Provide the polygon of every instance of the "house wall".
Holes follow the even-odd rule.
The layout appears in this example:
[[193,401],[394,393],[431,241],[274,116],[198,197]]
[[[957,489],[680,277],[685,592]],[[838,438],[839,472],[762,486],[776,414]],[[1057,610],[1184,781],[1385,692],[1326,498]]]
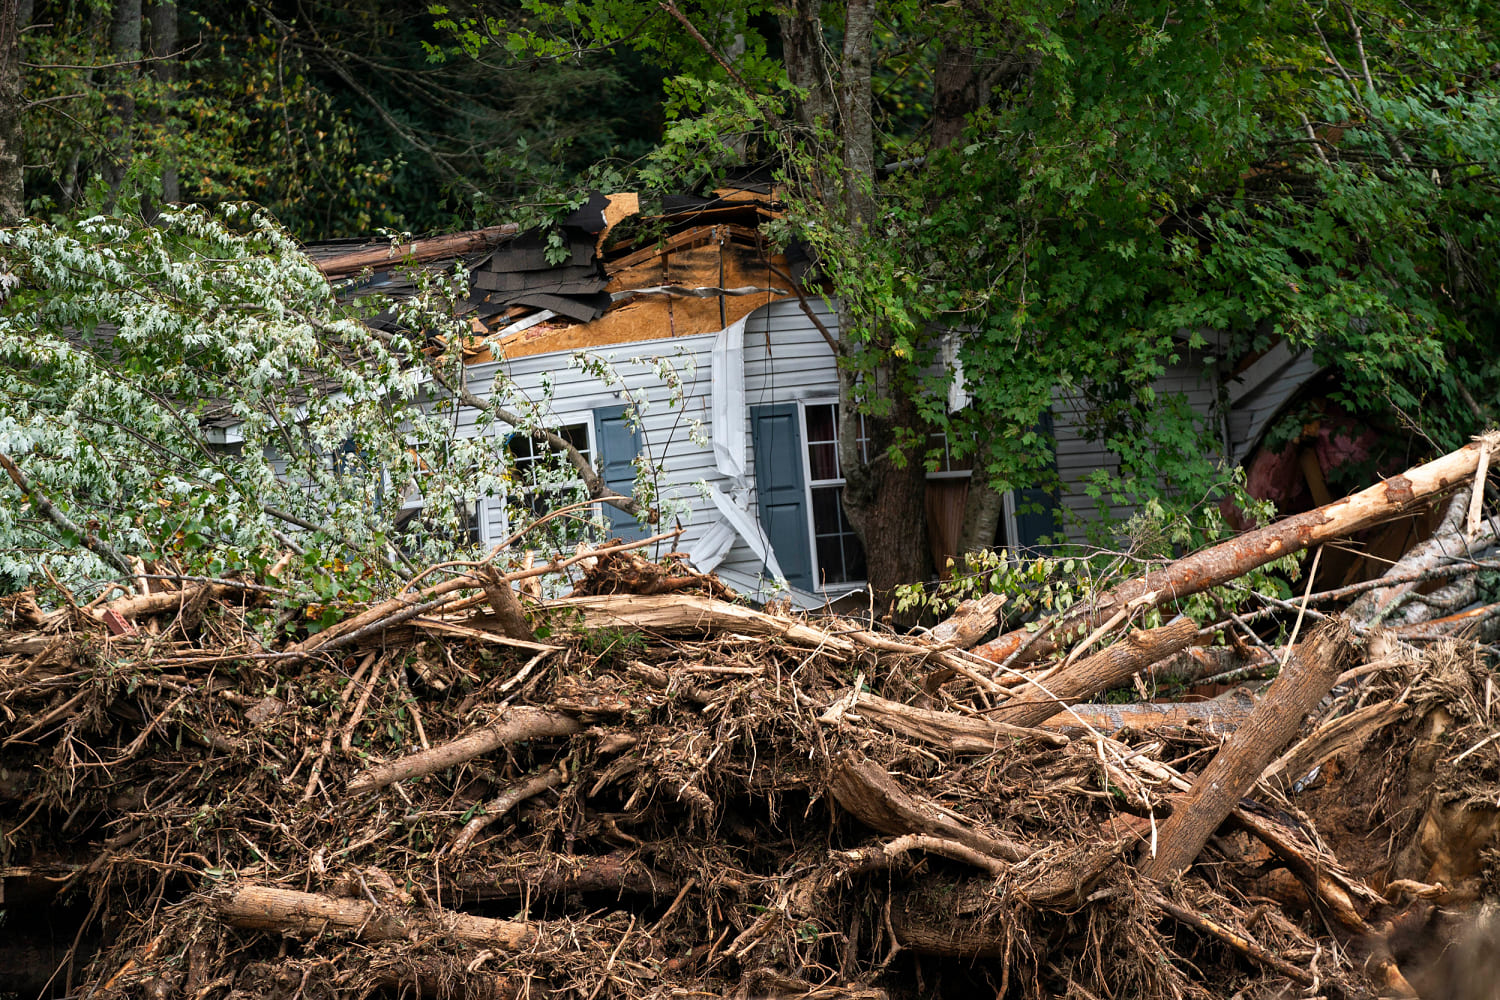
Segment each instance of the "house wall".
[[1236,463],[1243,461],[1281,410],[1306,383],[1323,369],[1309,350],[1293,351],[1284,340],[1276,343],[1260,358],[1228,382],[1227,393],[1231,406],[1229,421],[1231,457]]
[[[592,423],[592,411],[629,402],[645,403],[641,421],[641,452],[655,464],[665,464],[670,478],[658,485],[660,499],[685,503],[685,535],[670,545],[659,543],[655,555],[687,548],[712,522],[712,507],[695,484],[715,477],[712,451],[691,441],[693,420],[701,421],[707,431],[711,396],[709,357],[714,339],[713,334],[645,341],[596,353],[598,357],[610,359],[620,380],[613,386],[571,364],[571,352],[543,354],[470,366],[468,374],[469,389],[484,400],[491,397],[497,373],[502,375],[509,390],[530,400],[542,400],[545,377],[550,377],[552,388],[550,411],[553,424]],[[484,539],[491,544],[503,538],[511,530],[498,497],[483,500]],[[684,381],[680,405],[669,405],[669,394],[656,375],[650,362],[654,357],[670,361]],[[473,434],[474,410],[466,410],[463,418],[470,425],[460,431]],[[506,429],[498,427],[491,430],[501,448]],[[652,534],[671,527],[660,525]]]
[[[744,383],[747,407],[786,403],[834,400],[838,397],[838,380],[834,352],[796,298],[787,296],[755,311],[747,319],[744,343]],[[743,541],[738,539],[717,571],[740,590],[755,594],[760,588],[758,580],[765,570],[759,558]],[[808,296],[807,304],[834,338],[838,337],[838,318],[818,296]],[[750,429],[747,423],[745,439],[746,488],[754,512],[754,462]]]
[[[713,483],[726,493],[740,485],[753,519],[755,512],[755,467],[748,421],[743,446],[746,475],[739,484],[725,482],[715,467],[712,449],[692,442],[688,429],[696,419],[708,434],[712,415],[711,355],[715,334],[645,341],[597,353],[612,358],[623,384],[610,387],[571,364],[569,353],[551,353],[470,366],[470,389],[486,399],[498,371],[526,397],[540,398],[544,375],[551,376],[553,391],[551,410],[558,424],[587,422],[594,410],[626,402],[627,393],[650,398],[642,429],[642,450],[667,467],[667,480],[659,486],[663,497],[682,502],[684,535],[669,548],[687,551],[720,517],[712,502],[704,498],[699,483]],[[747,320],[744,341],[744,385],[746,406],[834,400],[839,390],[833,351],[796,299],[787,297],[755,310]],[[1094,470],[1118,471],[1118,460],[1097,443],[1084,439],[1085,414],[1081,400],[1059,391],[1053,409],[1065,523],[1071,538],[1082,541],[1087,524],[1101,518],[1095,503],[1082,489]],[[1159,394],[1182,393],[1216,431],[1220,427],[1212,378],[1205,378],[1206,358],[1186,351],[1153,383]],[[750,595],[771,596],[760,586],[765,567],[750,546],[738,537],[717,570],[729,584]],[[673,409],[650,367],[628,360],[657,356],[669,358],[686,380],[682,405]],[[501,503],[486,501],[484,539],[493,543],[508,532]],[[832,336],[838,335],[837,317],[819,298],[811,297],[808,304]],[[1116,505],[1108,510],[1115,519],[1129,518],[1134,508]],[[1234,413],[1230,423],[1248,428],[1253,423]],[[1259,390],[1274,389],[1274,381]]]
[[[1089,525],[1098,523],[1105,515],[1120,523],[1137,513],[1137,505],[1109,503],[1103,512],[1095,499],[1087,495],[1085,488],[1091,474],[1101,469],[1113,475],[1119,472],[1119,459],[1102,444],[1084,437],[1088,407],[1079,396],[1058,391],[1055,395],[1053,410],[1057,465],[1062,487],[1060,500],[1064,513],[1064,524],[1070,541],[1085,541]],[[1177,360],[1167,364],[1162,374],[1151,383],[1158,396],[1182,394],[1194,412],[1205,420],[1222,448],[1222,424],[1217,403],[1211,359],[1200,353],[1183,348]]]

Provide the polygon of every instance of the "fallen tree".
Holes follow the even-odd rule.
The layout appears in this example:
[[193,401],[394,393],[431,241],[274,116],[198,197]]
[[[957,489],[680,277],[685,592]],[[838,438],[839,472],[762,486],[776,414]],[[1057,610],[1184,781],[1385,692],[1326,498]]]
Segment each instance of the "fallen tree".
[[1249,531],[1121,584],[1096,599],[1043,623],[1040,631],[1014,630],[976,649],[977,655],[999,663],[1017,655],[1020,660],[1034,660],[1048,655],[1092,629],[1218,586],[1282,557],[1347,536],[1388,519],[1411,512],[1415,507],[1473,480],[1481,458],[1500,438],[1500,432],[1490,432],[1480,441],[1332,503]]

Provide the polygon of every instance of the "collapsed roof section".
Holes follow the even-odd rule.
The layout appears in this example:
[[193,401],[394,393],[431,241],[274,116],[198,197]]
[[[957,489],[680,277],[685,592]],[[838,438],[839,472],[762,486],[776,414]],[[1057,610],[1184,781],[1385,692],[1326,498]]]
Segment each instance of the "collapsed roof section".
[[[351,280],[353,294],[381,293],[397,297],[415,292],[414,268],[446,269],[463,262],[470,274],[471,294],[461,307],[475,333],[464,354],[470,363],[708,333],[723,329],[778,297],[795,293],[809,266],[804,252],[772,253],[760,224],[780,216],[780,206],[769,184],[720,189],[708,197],[680,196],[666,199],[661,216],[641,218],[637,195],[594,195],[550,234],[504,226],[399,244],[344,241],[308,246],[308,254],[331,280]],[[627,218],[637,220],[636,235],[619,239],[615,231]]]

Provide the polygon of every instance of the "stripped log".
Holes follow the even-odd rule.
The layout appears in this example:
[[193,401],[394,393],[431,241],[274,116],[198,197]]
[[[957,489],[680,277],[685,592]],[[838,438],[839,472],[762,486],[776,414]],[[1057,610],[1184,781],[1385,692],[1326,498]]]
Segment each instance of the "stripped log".
[[368,900],[297,891],[269,886],[249,884],[229,888],[215,896],[214,906],[222,921],[240,928],[316,935],[331,930],[353,931],[363,941],[402,940],[442,936],[476,947],[514,951],[537,943],[544,936],[537,924],[481,917],[455,911],[432,908],[421,914],[394,908],[378,908]]
[[1125,683],[1135,674],[1164,658],[1180,651],[1196,638],[1197,626],[1190,618],[1180,617],[1165,626],[1131,633],[1123,640],[1093,655],[1050,673],[1044,680],[1030,680],[1017,689],[1016,697],[986,713],[993,720],[1019,726],[1035,726],[1056,715],[1060,709],[1075,701],[1082,700]]
[[996,626],[998,612],[1007,600],[1007,595],[999,593],[989,593],[976,598],[963,601],[950,617],[932,628],[926,639],[944,649],[970,649],[990,630]]
[[1239,727],[1252,713],[1255,701],[1247,696],[1235,695],[1197,702],[1100,704],[1096,703],[1076,703],[1039,724],[1041,730],[1077,738],[1088,734],[1091,730],[1109,734],[1128,728],[1138,732],[1195,727],[1210,733],[1229,733]]
[[[1106,622],[1127,607],[1150,608],[1173,602],[1227,582],[1279,558],[1339,538],[1416,509],[1421,503],[1471,479],[1479,464],[1481,444],[1472,443],[1456,451],[1345,498],[1240,535],[1117,586],[1093,602],[1087,602],[1044,625],[1052,633],[1033,641],[1020,658],[1034,660],[1056,651],[1063,644]],[[976,654],[995,662],[1003,662],[1034,634],[1020,628],[974,650]]]
[[856,647],[846,639],[784,617],[772,615],[720,600],[684,594],[639,596],[628,594],[616,594],[565,598],[547,603],[547,610],[565,614],[570,611],[580,613],[585,628],[613,627],[696,632],[729,631],[780,638],[802,646],[825,649],[842,656],[852,655]]
[[827,724],[835,724],[846,718],[869,721],[887,730],[957,753],[991,753],[1018,740],[1064,746],[1069,740],[1058,733],[995,722],[986,719],[915,707],[854,690],[836,700],[819,720]]
[[319,270],[330,279],[347,278],[366,268],[382,269],[451,258],[492,248],[513,237],[519,232],[519,226],[511,223],[463,233],[444,235],[402,244],[384,243],[362,246],[340,253],[322,256],[314,261]]
[[879,832],[897,836],[909,834],[926,834],[953,841],[993,858],[1013,862],[1026,858],[1031,852],[1013,841],[982,831],[935,803],[913,796],[902,789],[884,768],[869,760],[844,756],[836,764],[829,782],[829,790],[839,805],[866,825]]
[[222,584],[199,584],[180,591],[131,596],[114,601],[91,610],[92,616],[102,621],[109,613],[114,613],[127,620],[140,615],[152,615],[190,606],[211,599],[224,599],[247,593],[244,589]]
[[377,789],[395,782],[434,773],[486,754],[506,745],[532,739],[541,739],[572,735],[582,731],[584,726],[570,715],[522,706],[513,706],[503,711],[499,719],[484,727],[448,743],[408,755],[397,760],[368,769],[350,782],[346,789],[351,795]]
[[1146,875],[1159,879],[1169,877],[1191,865],[1209,838],[1278,754],[1295,736],[1305,717],[1331,688],[1350,658],[1354,642],[1346,626],[1336,621],[1321,626],[1294,653],[1250,718],[1228,738],[1162,827],[1156,857],[1148,858],[1142,868]]

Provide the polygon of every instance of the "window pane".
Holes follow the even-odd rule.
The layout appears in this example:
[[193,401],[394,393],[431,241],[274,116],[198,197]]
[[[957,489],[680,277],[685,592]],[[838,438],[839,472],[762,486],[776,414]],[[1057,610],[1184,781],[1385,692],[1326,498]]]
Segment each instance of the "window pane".
[[841,477],[838,463],[837,444],[829,442],[809,444],[809,459],[810,473],[812,481],[837,479]]
[[814,535],[834,535],[843,531],[844,520],[839,499],[842,487],[825,487],[812,489],[813,517]]
[[836,441],[837,437],[835,411],[835,406],[831,404],[807,405],[805,412],[809,442],[826,441]]
[[847,580],[844,564],[840,535],[817,539],[817,555],[821,578],[820,583],[839,583]]
[[843,537],[846,560],[846,580],[857,581],[864,581],[867,577],[865,554],[857,535],[850,534]]

